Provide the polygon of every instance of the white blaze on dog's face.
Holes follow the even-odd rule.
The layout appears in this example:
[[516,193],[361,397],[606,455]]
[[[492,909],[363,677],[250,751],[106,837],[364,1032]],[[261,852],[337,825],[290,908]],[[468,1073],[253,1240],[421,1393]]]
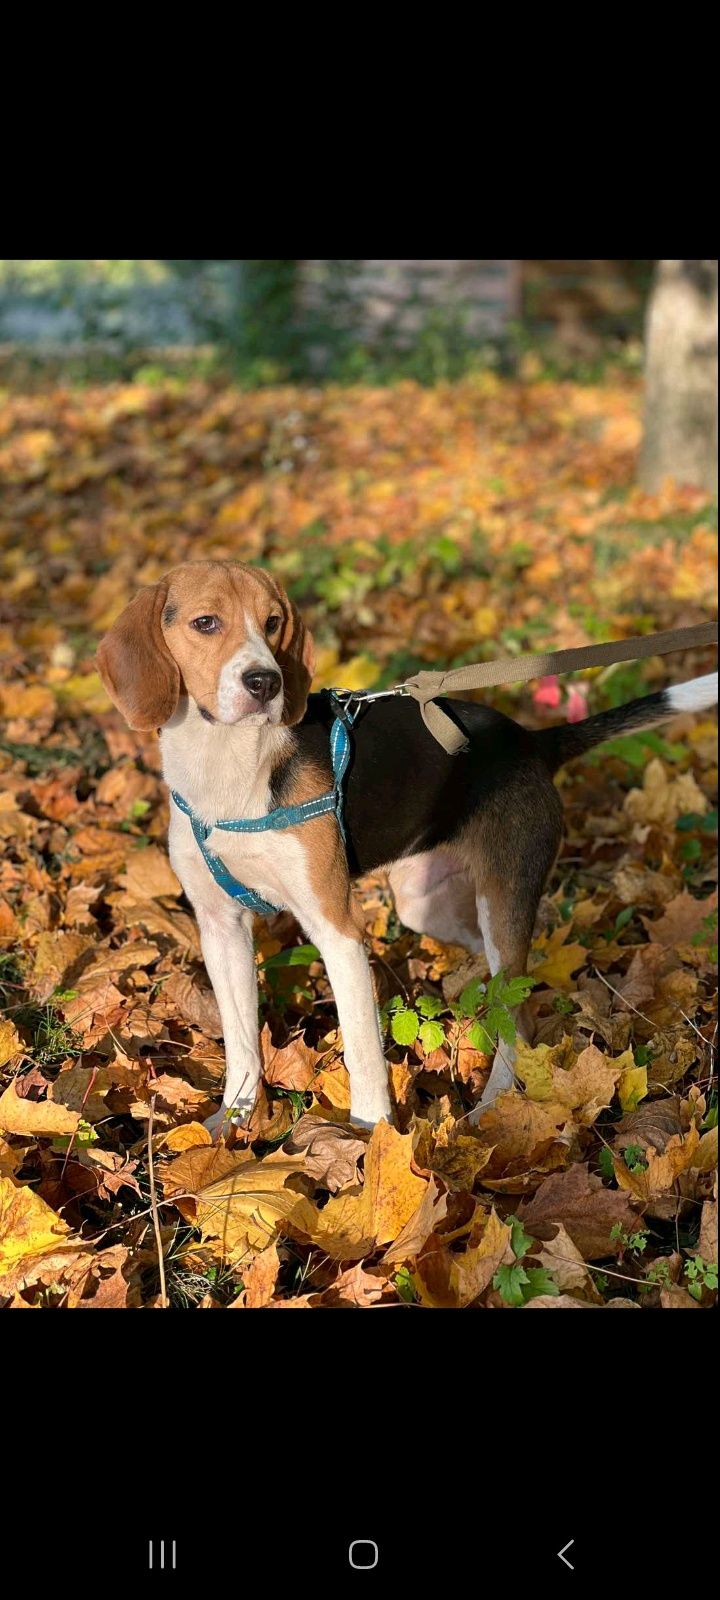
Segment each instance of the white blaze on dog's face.
[[160,728],[174,713],[181,695],[190,695],[207,721],[254,726],[296,723],[303,717],[314,664],[313,642],[285,591],[265,572],[233,562],[198,562],[177,567],[151,589],[140,591],[98,647],[98,662],[104,685],[132,728]]

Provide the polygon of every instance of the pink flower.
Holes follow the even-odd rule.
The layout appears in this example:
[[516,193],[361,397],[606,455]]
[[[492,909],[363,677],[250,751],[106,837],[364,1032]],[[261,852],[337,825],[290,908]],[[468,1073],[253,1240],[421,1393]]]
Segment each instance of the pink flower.
[[541,679],[533,695],[533,701],[536,706],[546,706],[552,708],[558,707],[561,702],[561,692],[557,676],[549,676]]
[[568,722],[574,723],[587,718],[587,707],[586,690],[581,686],[573,685],[569,691],[566,707],[566,718]]

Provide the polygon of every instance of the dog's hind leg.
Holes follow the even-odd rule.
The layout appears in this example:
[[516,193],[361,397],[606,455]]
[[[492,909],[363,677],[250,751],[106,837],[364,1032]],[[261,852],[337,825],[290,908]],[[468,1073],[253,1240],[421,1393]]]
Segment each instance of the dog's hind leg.
[[[502,804],[502,827],[498,815],[493,819],[494,804],[474,820],[463,841],[464,851],[469,851],[476,885],[478,921],[492,975],[502,971],[507,980],[525,974],[540,897],[558,852],[562,830],[562,817],[559,796],[550,782],[538,786],[510,785],[498,797]],[[499,1040],[490,1074],[480,1102],[469,1120],[476,1121],[486,1107],[514,1083],[515,1047]],[[518,1035],[530,1041],[533,1028],[525,1007],[521,1006],[513,1014]]]

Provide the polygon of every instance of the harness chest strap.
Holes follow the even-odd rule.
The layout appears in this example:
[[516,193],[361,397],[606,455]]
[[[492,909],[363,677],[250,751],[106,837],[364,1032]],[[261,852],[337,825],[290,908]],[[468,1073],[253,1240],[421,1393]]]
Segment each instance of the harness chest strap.
[[222,860],[207,844],[208,836],[216,829],[227,832],[249,834],[268,831],[278,831],[329,813],[335,813],[344,839],[342,784],[350,758],[351,746],[348,726],[354,719],[335,701],[337,714],[331,730],[330,747],[334,783],[332,790],[321,796],[296,806],[280,807],[258,818],[223,820],[205,824],[177,791],[171,790],[171,797],[175,805],[189,818],[195,840],[215,882],[232,898],[238,901],[244,908],[261,915],[274,915],[278,908],[238,881],[229,871]]

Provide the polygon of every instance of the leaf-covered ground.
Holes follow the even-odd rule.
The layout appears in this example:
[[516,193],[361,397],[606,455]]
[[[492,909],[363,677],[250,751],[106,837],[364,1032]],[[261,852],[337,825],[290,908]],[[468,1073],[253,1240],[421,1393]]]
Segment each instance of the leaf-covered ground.
[[[320,645],[318,683],[388,684],[413,667],[574,644],[705,620],[715,609],[715,530],[702,495],[670,486],[653,499],[635,488],[641,392],[629,377],[591,388],[480,377],[450,387],[242,392],[222,383],[171,382],[0,394],[0,711],[0,1002],[0,1303],[14,1308],[199,1306],[708,1307],[716,1300],[717,1115],[711,1064],[715,1032],[717,751],[715,719],[684,715],[658,731],[603,748],[561,775],[566,841],[541,909],[531,960],[536,1041],[517,1055],[522,1088],[502,1097],[474,1130],[466,1122],[490,1066],[482,1048],[484,961],[409,933],[398,923],[381,876],[360,883],[379,999],[384,1008],[397,1127],[354,1131],[333,1002],[323,968],[288,916],[257,924],[264,1084],[247,1140],[214,1148],[201,1124],[218,1101],[223,1063],[220,1019],[201,964],[196,927],[165,855],[167,808],[154,736],[130,734],[107,702],[94,668],[94,644],[137,588],[186,558],[231,556],[271,565],[305,609]],[[712,667],[712,652],[496,692],[495,704],[533,725],[596,710]]]

